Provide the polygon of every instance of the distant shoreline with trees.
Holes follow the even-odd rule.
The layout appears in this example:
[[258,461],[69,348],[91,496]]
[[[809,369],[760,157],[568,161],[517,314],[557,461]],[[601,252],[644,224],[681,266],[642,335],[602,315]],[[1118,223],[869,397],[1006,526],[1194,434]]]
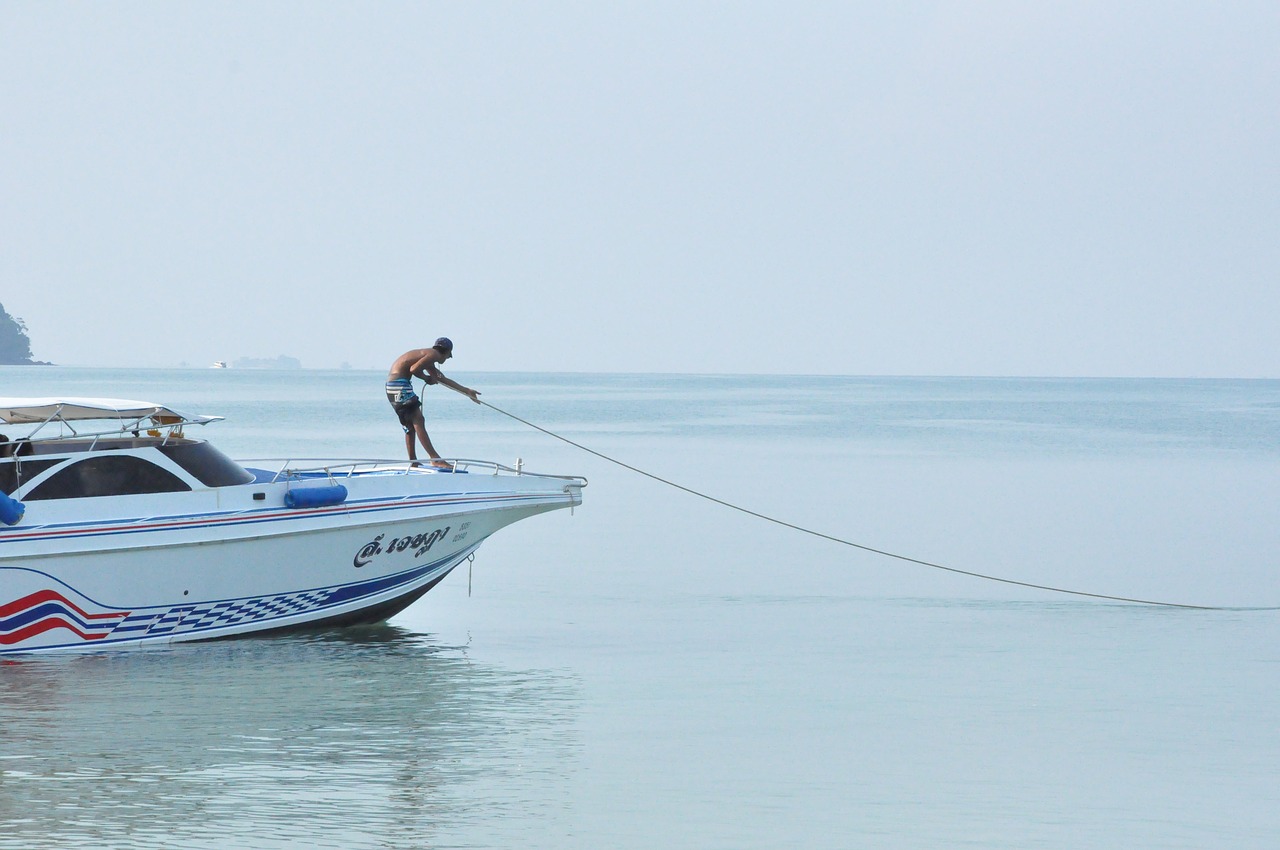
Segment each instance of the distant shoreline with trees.
[[11,316],[0,303],[0,365],[53,365],[42,361],[33,360],[26,325],[21,319]]

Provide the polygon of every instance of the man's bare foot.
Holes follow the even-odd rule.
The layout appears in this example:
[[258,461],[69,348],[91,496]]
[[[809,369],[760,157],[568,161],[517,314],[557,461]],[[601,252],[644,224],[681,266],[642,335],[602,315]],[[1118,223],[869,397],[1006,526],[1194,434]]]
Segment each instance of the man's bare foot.
[[431,465],[436,468],[451,471],[453,471],[453,465],[445,460],[439,459],[435,459],[431,461]]

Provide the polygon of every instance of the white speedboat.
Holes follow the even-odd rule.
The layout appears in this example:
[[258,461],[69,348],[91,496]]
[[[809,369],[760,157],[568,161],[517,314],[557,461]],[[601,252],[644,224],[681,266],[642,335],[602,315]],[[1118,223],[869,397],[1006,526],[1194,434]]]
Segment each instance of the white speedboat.
[[394,461],[234,461],[208,443],[183,432],[221,417],[187,416],[161,405],[123,400],[68,398],[60,399],[0,399],[0,421],[7,423],[7,442],[0,443],[0,653],[130,647],[307,628],[334,627],[383,621],[426,593],[498,529],[531,515],[580,504],[585,478],[534,474],[484,461],[450,461],[448,470]]

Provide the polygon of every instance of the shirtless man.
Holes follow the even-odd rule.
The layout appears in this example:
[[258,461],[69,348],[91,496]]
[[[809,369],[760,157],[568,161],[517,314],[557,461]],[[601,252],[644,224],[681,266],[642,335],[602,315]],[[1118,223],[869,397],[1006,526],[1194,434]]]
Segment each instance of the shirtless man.
[[479,403],[479,392],[461,385],[439,372],[437,366],[451,358],[453,347],[451,340],[442,336],[429,348],[415,349],[404,353],[394,361],[386,381],[386,394],[404,430],[406,447],[410,461],[417,461],[414,438],[415,434],[435,467],[449,469],[450,465],[442,460],[432,445],[426,430],[422,402],[414,391],[411,378],[416,377],[430,384],[442,384],[470,397],[474,402]]

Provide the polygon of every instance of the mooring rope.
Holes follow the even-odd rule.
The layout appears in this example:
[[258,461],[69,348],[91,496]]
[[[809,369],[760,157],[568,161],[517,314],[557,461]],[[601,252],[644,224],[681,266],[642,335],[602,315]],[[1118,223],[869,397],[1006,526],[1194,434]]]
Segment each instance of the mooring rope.
[[904,555],[858,543],[793,523],[732,503],[659,476],[593,449],[520,417],[483,400],[475,399],[481,404],[503,415],[596,457],[683,492],[755,518],[818,538],[881,556],[938,570],[982,580],[1049,592],[1109,601],[1173,608],[1213,611],[1227,610],[1246,611],[1265,611],[1280,610],[1280,606],[1242,608],[1179,603],[1082,591],[1023,581],[962,569]]

